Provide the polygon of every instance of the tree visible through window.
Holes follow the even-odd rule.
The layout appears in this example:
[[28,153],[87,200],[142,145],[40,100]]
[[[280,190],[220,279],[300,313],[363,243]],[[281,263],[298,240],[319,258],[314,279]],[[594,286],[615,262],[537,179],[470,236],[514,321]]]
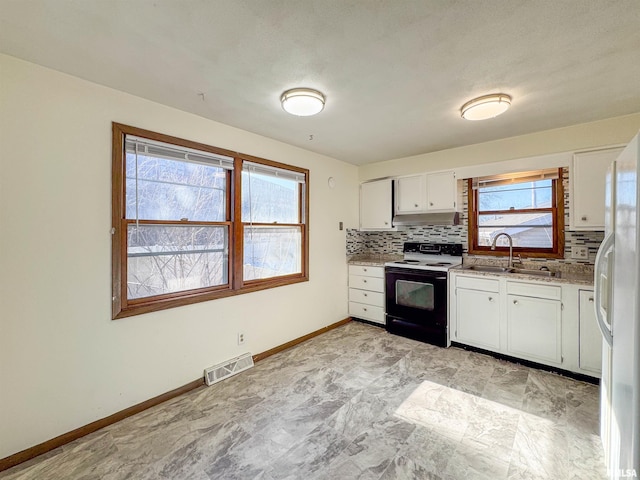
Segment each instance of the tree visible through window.
[[306,229],[308,206],[307,183],[309,173],[305,170],[114,123],[113,208],[113,314],[115,318],[306,280],[307,276],[308,253]]
[[560,171],[554,169],[537,172],[524,172],[516,174],[469,179],[469,252],[479,254],[506,251],[508,247],[508,240],[504,235],[498,239],[496,251],[491,251],[492,244],[499,234],[506,233],[512,238],[514,251],[532,256],[562,257],[564,248],[563,195]]

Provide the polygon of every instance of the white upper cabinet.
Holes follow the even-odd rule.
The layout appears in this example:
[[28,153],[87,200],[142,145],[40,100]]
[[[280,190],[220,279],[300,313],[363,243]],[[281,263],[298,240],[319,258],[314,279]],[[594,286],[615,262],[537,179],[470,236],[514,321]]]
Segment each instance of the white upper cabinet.
[[360,229],[369,230],[384,230],[392,228],[392,207],[393,203],[392,194],[392,179],[385,179],[364,183],[360,185]]
[[623,148],[607,149],[574,154],[570,176],[570,230],[604,230],[605,177],[608,168],[612,161],[622,152]]
[[454,211],[456,207],[457,186],[454,171],[439,172],[401,177],[396,179],[395,210],[396,214],[405,214],[447,211]]
[[411,213],[424,213],[427,209],[427,186],[426,176],[425,174],[396,178],[396,213],[404,214]]
[[427,207],[427,211],[452,211],[456,209],[456,200],[457,192],[455,172],[450,171],[445,172],[431,173],[426,175]]

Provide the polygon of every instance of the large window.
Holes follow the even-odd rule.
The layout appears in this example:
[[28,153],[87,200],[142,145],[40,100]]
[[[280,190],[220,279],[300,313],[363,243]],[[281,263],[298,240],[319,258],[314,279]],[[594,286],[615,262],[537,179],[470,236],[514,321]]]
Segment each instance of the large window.
[[[508,254],[508,238],[501,233],[507,233],[512,239],[514,252],[533,257],[544,257],[561,258],[564,254],[564,214],[561,169],[548,170],[478,178],[468,180],[469,196],[469,253],[499,255]],[[495,241],[496,250],[490,250]]]
[[307,224],[308,220],[308,171],[274,162],[114,123],[113,128],[113,319],[231,295],[308,280]]

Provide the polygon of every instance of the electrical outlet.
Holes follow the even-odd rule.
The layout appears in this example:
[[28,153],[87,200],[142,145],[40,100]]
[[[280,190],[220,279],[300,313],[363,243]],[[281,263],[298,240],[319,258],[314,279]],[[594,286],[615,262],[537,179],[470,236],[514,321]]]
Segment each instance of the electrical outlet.
[[588,247],[586,246],[572,246],[571,249],[571,258],[574,259],[588,259]]
[[237,337],[238,345],[243,345],[245,342],[245,334],[243,333],[238,333]]

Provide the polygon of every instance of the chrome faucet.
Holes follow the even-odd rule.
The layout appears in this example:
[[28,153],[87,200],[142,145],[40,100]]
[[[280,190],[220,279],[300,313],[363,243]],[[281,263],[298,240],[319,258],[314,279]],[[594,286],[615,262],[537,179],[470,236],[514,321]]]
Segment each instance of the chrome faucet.
[[508,268],[514,268],[513,263],[513,243],[512,238],[509,234],[502,232],[495,236],[492,243],[491,250],[495,251],[496,247],[497,239],[502,236],[506,236],[508,238],[509,244],[509,257]]

